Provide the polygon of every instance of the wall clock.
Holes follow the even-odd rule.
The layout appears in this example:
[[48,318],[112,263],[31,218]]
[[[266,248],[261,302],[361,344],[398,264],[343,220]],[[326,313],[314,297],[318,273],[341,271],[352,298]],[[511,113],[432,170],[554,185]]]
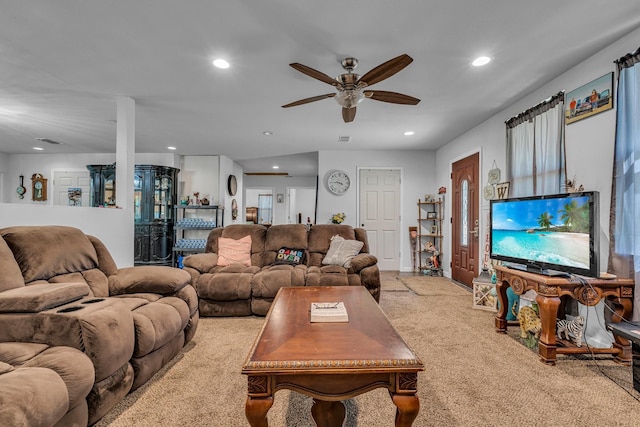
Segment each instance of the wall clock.
[[338,195],[344,194],[350,187],[350,180],[348,176],[344,171],[336,170],[329,175],[327,179],[327,186],[330,191],[335,194]]
[[20,185],[17,187],[16,192],[21,200],[22,199],[23,199],[26,192],[26,188],[24,186],[24,176],[22,175],[20,175]]
[[237,179],[235,175],[229,175],[228,180],[228,192],[230,196],[235,196],[237,192]]
[[32,181],[32,201],[47,201],[47,179],[38,173],[33,174],[31,179]]

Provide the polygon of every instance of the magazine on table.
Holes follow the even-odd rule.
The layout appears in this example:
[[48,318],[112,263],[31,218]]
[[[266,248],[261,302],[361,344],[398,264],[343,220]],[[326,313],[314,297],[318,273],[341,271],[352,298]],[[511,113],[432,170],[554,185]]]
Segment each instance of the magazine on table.
[[315,323],[330,322],[348,322],[349,320],[346,308],[343,302],[315,302],[311,304],[311,322]]

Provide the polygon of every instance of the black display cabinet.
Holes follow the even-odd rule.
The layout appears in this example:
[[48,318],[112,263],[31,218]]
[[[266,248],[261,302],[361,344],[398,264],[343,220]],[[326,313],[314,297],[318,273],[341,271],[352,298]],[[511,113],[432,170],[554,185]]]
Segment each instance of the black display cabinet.
[[[179,169],[165,166],[149,165],[135,165],[134,176],[134,265],[171,265],[175,220],[175,212],[173,207],[177,200],[178,173]],[[115,164],[109,165],[87,165],[91,178],[91,206],[115,207],[116,203],[115,170]]]

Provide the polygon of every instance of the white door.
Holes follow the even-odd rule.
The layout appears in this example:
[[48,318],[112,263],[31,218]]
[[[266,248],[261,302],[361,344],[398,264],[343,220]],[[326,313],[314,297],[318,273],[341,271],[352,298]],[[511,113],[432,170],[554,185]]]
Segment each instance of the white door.
[[377,257],[379,269],[383,271],[400,271],[400,169],[361,169],[359,178],[360,204],[360,218],[359,225],[367,230],[368,241],[371,253]]
[[81,206],[90,207],[90,174],[88,170],[84,171],[79,170],[77,171],[53,171],[54,205],[67,206]]

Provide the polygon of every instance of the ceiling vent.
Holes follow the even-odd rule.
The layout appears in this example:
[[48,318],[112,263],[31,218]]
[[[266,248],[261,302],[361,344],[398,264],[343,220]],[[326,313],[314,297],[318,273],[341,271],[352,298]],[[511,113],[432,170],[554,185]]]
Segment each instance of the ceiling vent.
[[62,145],[62,143],[57,141],[52,140],[47,138],[36,138],[36,140],[43,142],[45,142],[49,144],[56,145]]
[[338,141],[340,143],[346,143],[350,142],[351,137],[349,136],[339,136]]

